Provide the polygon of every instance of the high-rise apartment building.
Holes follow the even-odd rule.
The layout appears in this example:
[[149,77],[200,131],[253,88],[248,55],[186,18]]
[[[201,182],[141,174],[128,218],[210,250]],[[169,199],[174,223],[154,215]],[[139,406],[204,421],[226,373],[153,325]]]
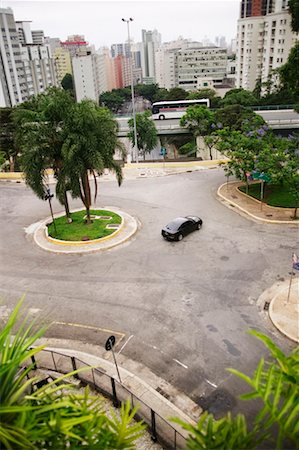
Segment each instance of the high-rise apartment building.
[[110,57],[110,53],[109,48],[103,47],[97,51],[99,57],[98,59],[99,81],[100,85],[99,86],[99,92],[101,93],[109,91],[116,88],[116,83],[114,67],[113,59]]
[[84,99],[89,99],[94,100],[97,104],[99,101],[100,87],[98,61],[99,55],[90,51],[86,51],[86,54],[79,54],[73,57],[72,60],[73,78],[75,90],[75,94],[77,102],[79,102]]
[[289,53],[296,39],[296,34],[291,31],[291,18],[288,9],[288,0],[242,0],[240,7],[240,17],[238,21],[237,43],[236,50],[236,86],[249,90],[254,90],[257,81],[266,82],[274,69],[276,69],[282,65],[287,61]]
[[16,22],[11,8],[0,9],[0,106],[13,106],[27,100],[30,96],[35,95],[56,84],[56,80],[53,60],[51,56],[50,47],[44,43],[43,31],[31,31],[30,22]]
[[25,79],[25,72],[21,56],[21,46],[19,42],[19,35],[13,15],[13,11],[9,8],[0,8],[0,53],[1,57],[0,66],[0,107],[13,106],[22,102],[27,90]]
[[202,47],[201,43],[192,42],[188,42],[179,48],[167,47],[171,49],[160,48],[156,53],[156,80],[160,87],[168,89],[175,87],[180,87],[186,90],[195,90],[202,86],[205,80],[209,80],[209,86],[219,83],[226,77],[227,69],[227,51],[225,48],[213,47]]
[[141,56],[141,60],[142,76],[143,83],[155,83],[155,53],[161,45],[161,34],[156,30],[150,31],[142,30]]
[[57,82],[60,84],[66,74],[72,74],[73,73],[71,60],[70,52],[65,48],[61,47],[57,47],[53,52],[53,56],[55,63],[56,74],[57,78]]
[[128,42],[124,44],[122,43],[116,44],[112,44],[111,47],[111,57],[114,58],[120,55],[121,55],[125,56],[129,58],[130,56],[130,46]]
[[88,46],[88,42],[86,42],[84,36],[80,35],[71,35],[73,36],[68,36],[66,41],[62,42],[60,44],[62,48],[64,48],[69,51],[69,52],[72,58],[76,55],[85,53]]

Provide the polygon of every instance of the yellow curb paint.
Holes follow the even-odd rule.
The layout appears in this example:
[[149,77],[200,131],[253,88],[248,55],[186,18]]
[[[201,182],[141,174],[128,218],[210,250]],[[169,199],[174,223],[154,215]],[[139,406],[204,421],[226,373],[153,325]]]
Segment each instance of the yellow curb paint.
[[58,325],[65,325],[67,326],[80,328],[92,330],[99,331],[110,334],[111,335],[117,335],[120,337],[119,338],[116,343],[116,346],[123,340],[126,335],[125,333],[119,332],[112,330],[98,327],[80,324],[76,323],[72,323],[59,321],[56,321],[52,323]]
[[222,163],[224,163],[228,160],[205,160],[203,161],[193,161],[187,162],[189,161],[181,162],[163,162],[163,161],[155,163],[143,163],[139,162],[138,164],[125,164],[125,169],[129,169],[148,168],[148,169],[153,168],[170,168],[175,167],[173,168],[181,167],[206,166],[211,166],[218,165]]
[[[57,245],[74,246],[89,245],[97,243],[102,242],[116,236],[121,230],[123,228],[124,220],[122,216],[121,215],[122,221],[118,229],[109,235],[104,237],[92,240],[86,241],[70,241],[60,240],[53,238],[48,235],[48,231],[46,226],[45,231],[45,232],[47,240],[51,243]],[[120,215],[119,213],[116,214]]]
[[20,173],[16,172],[0,172],[0,179],[18,179],[22,180],[23,178],[23,174],[21,171]]

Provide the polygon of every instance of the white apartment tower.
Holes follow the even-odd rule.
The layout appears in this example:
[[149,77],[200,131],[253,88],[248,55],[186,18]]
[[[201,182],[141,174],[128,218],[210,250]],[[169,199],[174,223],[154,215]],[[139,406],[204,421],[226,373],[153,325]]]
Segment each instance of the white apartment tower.
[[30,26],[30,22],[15,22],[12,9],[8,8],[4,9],[0,9],[0,53],[1,57],[0,64],[0,107],[9,107],[14,106],[28,99],[30,96],[35,95],[56,84],[54,65],[49,46],[43,43],[43,31],[31,31]]
[[4,9],[0,8],[0,53],[1,57],[0,66],[0,107],[10,107],[22,102],[27,90],[25,79],[25,72],[21,57],[21,47],[19,41],[19,37],[14,18],[13,11],[9,8]]
[[240,17],[238,21],[237,43],[236,54],[236,87],[241,87],[248,90],[254,90],[257,81],[266,82],[273,69],[277,69],[287,61],[290,50],[294,44],[296,39],[296,34],[291,31],[291,17],[288,10],[288,0],[242,0],[240,7]]
[[215,85],[222,82],[227,73],[227,51],[225,48],[213,47],[203,47],[200,43],[192,42],[188,42],[183,44],[180,48],[172,48],[168,46],[161,48],[156,52],[156,80],[160,87],[168,89],[175,87],[180,87],[186,90],[197,90],[206,79],[208,83],[206,86]]
[[147,84],[151,83],[155,83],[155,53],[161,45],[161,34],[156,30],[150,31],[142,30],[141,56],[142,79],[143,83]]
[[76,101],[79,102],[84,99],[90,99],[94,101],[98,104],[99,100],[100,88],[99,73],[100,75],[99,62],[100,56],[88,50],[85,55],[80,54],[72,58],[73,80],[75,89]]

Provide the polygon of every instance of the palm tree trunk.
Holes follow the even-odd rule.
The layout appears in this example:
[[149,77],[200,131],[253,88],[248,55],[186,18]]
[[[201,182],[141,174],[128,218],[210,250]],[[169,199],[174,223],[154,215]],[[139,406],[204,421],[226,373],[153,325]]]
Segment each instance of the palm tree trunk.
[[89,182],[88,175],[88,171],[86,170],[83,175],[82,179],[82,183],[84,195],[84,202],[86,210],[86,217],[87,215],[86,223],[89,224],[91,223],[90,213],[91,199],[91,195]]
[[64,196],[64,205],[67,219],[67,223],[72,223],[72,219],[70,213],[69,204],[67,196],[67,192],[65,189]]

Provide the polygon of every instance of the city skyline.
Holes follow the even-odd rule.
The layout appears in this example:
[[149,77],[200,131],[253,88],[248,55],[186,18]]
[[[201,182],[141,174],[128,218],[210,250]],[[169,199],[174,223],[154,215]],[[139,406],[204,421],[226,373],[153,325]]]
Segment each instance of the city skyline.
[[[229,44],[236,36],[240,1],[236,0],[206,0],[171,2],[167,0],[161,1],[154,0],[150,1],[126,1],[122,0],[114,1],[66,1],[61,2],[40,0],[36,1],[19,0],[19,1],[4,0],[0,3],[3,8],[11,7],[16,21],[31,21],[31,29],[36,30],[44,30],[45,36],[58,37],[63,41],[70,35],[77,34],[84,35],[86,40],[97,49],[103,46],[107,46],[127,40],[127,32],[126,25],[121,21],[122,17],[126,18],[133,17],[134,21],[130,25],[131,36],[134,42],[141,42],[141,29],[151,30],[156,29],[162,34],[162,42],[176,40],[179,36],[196,41],[201,41],[206,38],[213,43],[216,36],[224,36]],[[101,18],[99,25],[97,17]]]

